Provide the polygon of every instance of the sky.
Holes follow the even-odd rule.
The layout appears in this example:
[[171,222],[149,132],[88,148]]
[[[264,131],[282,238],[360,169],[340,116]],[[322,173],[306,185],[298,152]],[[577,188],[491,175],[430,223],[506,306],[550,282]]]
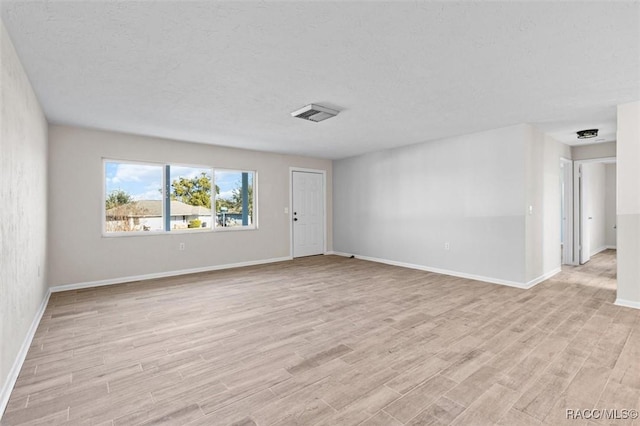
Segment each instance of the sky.
[[[163,165],[156,165],[129,163],[105,162],[105,175],[106,195],[115,190],[122,190],[128,193],[136,200],[162,200],[162,187]],[[233,189],[240,186],[241,178],[241,172],[216,170],[215,175],[215,183],[220,187],[220,193],[218,197],[225,199],[231,198]],[[171,182],[179,177],[192,178],[204,172],[211,177],[212,169],[208,168],[177,166],[171,166]]]

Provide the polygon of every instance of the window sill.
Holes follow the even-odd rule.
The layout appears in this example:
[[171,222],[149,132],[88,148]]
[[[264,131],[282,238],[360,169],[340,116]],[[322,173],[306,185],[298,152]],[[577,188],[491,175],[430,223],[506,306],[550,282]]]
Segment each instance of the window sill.
[[221,232],[221,233],[241,231],[253,231],[258,229],[257,225],[248,227],[222,227],[211,229],[209,228],[196,230],[182,229],[167,231],[145,231],[123,232],[102,233],[102,238],[138,237],[149,236],[174,235],[203,234],[216,233]]

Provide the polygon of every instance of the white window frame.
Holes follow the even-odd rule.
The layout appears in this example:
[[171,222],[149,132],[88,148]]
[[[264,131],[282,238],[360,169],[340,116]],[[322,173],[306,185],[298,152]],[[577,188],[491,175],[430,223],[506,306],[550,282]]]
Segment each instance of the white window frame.
[[106,227],[106,199],[107,195],[106,186],[106,164],[111,163],[132,164],[152,166],[157,166],[161,168],[162,174],[162,183],[161,187],[162,191],[162,218],[164,218],[166,214],[164,201],[166,197],[166,171],[165,164],[163,163],[148,161],[124,160],[109,158],[102,158],[102,192],[101,209],[102,213],[101,228],[101,233],[102,237],[110,238],[117,237],[130,237],[158,235],[163,235],[169,233],[164,227],[165,224],[163,219],[162,230],[138,232],[107,232]]
[[213,186],[213,201],[214,211],[216,215],[216,221],[217,219],[217,212],[215,212],[215,205],[217,197],[215,193],[215,187],[216,183],[215,174],[216,171],[245,173],[253,173],[253,211],[252,224],[246,226],[224,227],[213,227],[213,232],[224,232],[245,231],[258,230],[258,174],[257,170],[238,169],[222,167],[214,167]]
[[[175,167],[185,167],[201,169],[209,169],[212,174],[211,178],[212,184],[212,189],[211,202],[212,206],[215,206],[214,202],[215,202],[214,194],[215,190],[215,167],[208,165],[198,165],[179,163],[164,163],[165,168],[164,168],[162,173],[166,175],[166,166]],[[215,208],[212,208],[212,226],[209,228],[203,228],[196,231],[187,229],[171,229],[163,231],[163,233],[182,234],[203,233],[212,232],[214,227],[215,219]],[[165,204],[166,197],[171,195],[169,194],[164,194],[170,187],[172,183],[168,181],[167,176],[163,176],[163,220],[166,220],[165,215],[166,213]]]
[[[105,238],[136,237],[178,234],[197,234],[219,232],[250,231],[258,229],[258,170],[251,170],[196,164],[190,164],[171,162],[141,161],[137,160],[120,159],[112,157],[103,157],[102,162],[102,188],[101,211],[102,215],[101,224],[101,235]],[[107,195],[106,184],[106,163],[134,164],[160,167],[162,171],[162,230],[135,232],[118,231],[114,232],[106,232],[106,199]],[[165,229],[167,211],[166,210],[166,200],[170,195],[168,191],[170,187],[169,176],[166,175],[166,166],[173,167],[187,167],[212,170],[212,192],[211,196],[212,208],[212,222],[210,227],[199,230],[181,229]],[[217,213],[215,209],[216,197],[215,188],[216,182],[215,177],[216,171],[247,173],[253,173],[253,211],[252,224],[247,226],[221,227],[216,227]]]

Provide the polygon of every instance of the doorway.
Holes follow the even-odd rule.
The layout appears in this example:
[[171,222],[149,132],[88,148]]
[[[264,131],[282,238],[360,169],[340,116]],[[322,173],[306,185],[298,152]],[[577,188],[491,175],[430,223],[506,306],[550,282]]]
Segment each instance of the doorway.
[[617,237],[616,230],[616,158],[601,158],[589,160],[575,161],[574,166],[575,201],[576,209],[574,217],[576,223],[574,227],[575,233],[574,243],[578,253],[574,256],[575,264],[583,265],[590,261],[591,257],[607,249],[615,249]]
[[324,254],[326,229],[325,222],[326,213],[325,208],[325,189],[326,183],[324,171],[301,169],[291,169],[291,245],[292,257],[299,257]]

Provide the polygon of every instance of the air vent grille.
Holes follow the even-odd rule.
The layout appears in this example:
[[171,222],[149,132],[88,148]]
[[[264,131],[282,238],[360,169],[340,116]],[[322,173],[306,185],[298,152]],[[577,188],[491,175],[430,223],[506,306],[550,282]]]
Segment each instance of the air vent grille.
[[320,113],[320,111],[313,109],[311,109],[307,111],[296,116],[296,117],[305,119],[310,120],[311,116],[315,115]]
[[340,112],[338,111],[315,104],[311,104],[291,113],[291,116],[315,122],[319,122],[335,116]]

